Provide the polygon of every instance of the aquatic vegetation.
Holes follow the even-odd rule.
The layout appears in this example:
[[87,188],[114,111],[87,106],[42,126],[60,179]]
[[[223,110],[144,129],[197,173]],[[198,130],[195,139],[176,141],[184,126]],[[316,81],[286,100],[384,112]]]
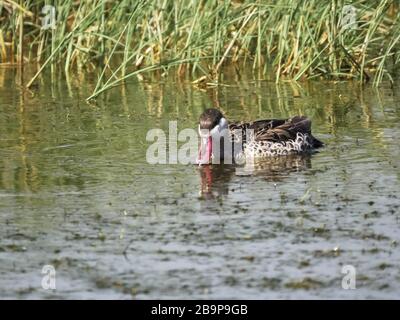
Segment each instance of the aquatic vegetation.
[[290,281],[287,283],[285,285],[286,288],[295,289],[301,289],[306,290],[315,289],[320,287],[324,285],[324,283],[318,280],[307,277],[306,278],[299,280],[294,280]]
[[[387,81],[379,88],[362,87],[355,81],[310,81],[299,84],[292,82],[275,84],[268,81],[254,81],[249,72],[240,79],[221,78],[224,84],[233,84],[202,92],[186,81],[132,82],[106,92],[92,105],[82,104],[82,98],[90,95],[97,81],[83,73],[71,78],[71,89],[61,75],[51,82],[50,64],[33,89],[33,98],[12,81],[18,72],[13,68],[0,68],[0,214],[2,229],[0,253],[3,259],[0,268],[1,298],[38,299],[78,299],[84,296],[90,299],[155,299],[165,296],[172,299],[239,299],[339,299],[344,297],[392,299],[398,297],[399,225],[399,170],[393,166],[400,163],[398,141],[400,136],[398,83],[392,89]],[[214,166],[209,169],[177,165],[149,165],[145,157],[148,144],[144,143],[146,132],[156,126],[168,131],[169,120],[179,118],[186,126],[195,127],[203,106],[219,102],[231,119],[252,119],[270,117],[287,117],[298,113],[312,116],[315,131],[328,146],[322,152],[304,157],[292,157],[259,162],[252,176],[235,175],[235,167]],[[57,270],[57,290],[43,290],[40,280],[42,266],[49,264]],[[350,265],[356,268],[356,290],[343,290],[343,267]],[[203,196],[199,199],[199,191],[207,189]],[[24,69],[27,76],[30,68]]]
[[300,80],[306,78],[357,79],[363,82],[371,79],[376,86],[385,78],[393,80],[400,57],[400,38],[399,3],[393,0],[357,0],[348,5],[344,0],[320,1],[258,0],[214,1],[194,0],[174,1],[170,0],[144,1],[129,0],[115,1],[92,0],[88,1],[54,1],[55,15],[55,28],[42,26],[48,19],[49,11],[42,11],[48,1],[4,0],[0,6],[0,60],[2,64],[17,64],[36,63],[38,67],[37,74],[25,85],[30,86],[46,67],[50,66],[54,73],[63,69],[65,73],[101,71],[92,98],[134,76],[141,77],[143,73],[154,72],[163,77],[172,71],[178,75],[197,79],[196,85],[216,85],[220,83],[225,63],[235,64],[238,75],[242,69],[250,66],[259,77],[266,77],[272,74],[276,81],[283,79]]

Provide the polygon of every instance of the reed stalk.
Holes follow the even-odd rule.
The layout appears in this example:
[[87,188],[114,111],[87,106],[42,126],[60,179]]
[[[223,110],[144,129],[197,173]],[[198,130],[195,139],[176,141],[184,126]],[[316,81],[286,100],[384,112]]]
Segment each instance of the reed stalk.
[[[13,63],[16,56],[18,62],[39,63],[38,71],[27,83],[27,88],[36,81],[45,68],[51,66],[57,73],[57,65],[63,67],[65,73],[94,72],[101,74],[91,98],[123,81],[128,77],[158,70],[165,74],[170,71],[196,79],[206,79],[206,83],[216,84],[226,63],[236,63],[238,72],[248,66],[261,77],[273,74],[276,82],[286,79],[300,80],[309,78],[342,79],[356,79],[363,83],[371,79],[376,87],[385,80],[394,81],[400,58],[400,3],[395,0],[355,0],[350,3],[355,12],[353,22],[345,28],[343,22],[348,18],[344,0],[312,0],[306,1],[274,0],[259,0],[255,2],[249,0],[219,1],[189,0],[176,1],[172,0],[124,0],[118,1],[90,0],[86,1],[60,0],[49,2],[45,0],[3,0],[0,9],[0,53],[1,63]],[[41,8],[50,2],[55,6],[57,14],[57,29],[51,32],[41,29]]]

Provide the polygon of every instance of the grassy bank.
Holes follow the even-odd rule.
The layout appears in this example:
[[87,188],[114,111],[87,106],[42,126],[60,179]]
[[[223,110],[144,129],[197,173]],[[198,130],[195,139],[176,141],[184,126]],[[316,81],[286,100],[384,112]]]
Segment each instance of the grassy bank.
[[[299,80],[307,78],[356,79],[362,82],[370,80],[377,86],[383,79],[393,80],[400,57],[400,23],[399,2],[395,0],[356,0],[351,2],[340,0],[326,1],[322,0],[296,1],[285,0],[255,1],[238,0],[234,1],[174,0],[143,1],[133,0],[109,1],[96,0],[80,1],[73,0],[47,1],[5,0],[1,2],[0,29],[0,58],[2,64],[18,64],[37,63],[39,72],[25,85],[30,86],[45,68],[51,67],[55,73],[63,70],[67,73],[100,71],[99,81],[90,99],[130,77],[157,70],[162,75],[172,71],[179,76],[187,76],[204,84],[217,84],[222,66],[227,63],[235,63],[238,74],[244,66],[251,67],[260,76],[273,73],[277,81],[281,78]],[[44,5],[54,5],[56,14],[55,28],[43,28],[43,9]]]

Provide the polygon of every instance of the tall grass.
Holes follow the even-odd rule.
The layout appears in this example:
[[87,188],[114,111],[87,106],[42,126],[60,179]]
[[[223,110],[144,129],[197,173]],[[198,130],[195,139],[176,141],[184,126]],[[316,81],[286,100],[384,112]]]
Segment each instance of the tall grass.
[[[217,85],[225,63],[235,63],[238,71],[249,66],[261,76],[273,73],[276,80],[285,79],[299,80],[308,78],[357,79],[362,82],[372,80],[376,86],[385,79],[393,80],[400,57],[400,21],[399,2],[395,0],[355,0],[350,2],[342,0],[314,0],[302,1],[280,0],[261,0],[255,1],[155,0],[151,1],[137,0],[106,1],[98,0],[78,1],[72,0],[3,0],[0,11],[0,63],[16,64],[35,63],[39,65],[37,73],[26,85],[30,86],[47,66],[53,66],[55,72],[61,68],[67,73],[101,70],[95,90],[89,98],[93,98],[130,77],[157,70],[162,75],[172,72],[197,79],[196,84]],[[42,7],[50,4],[56,7],[56,29],[50,30],[41,29]],[[345,8],[350,3],[355,10],[355,21],[349,26]]]

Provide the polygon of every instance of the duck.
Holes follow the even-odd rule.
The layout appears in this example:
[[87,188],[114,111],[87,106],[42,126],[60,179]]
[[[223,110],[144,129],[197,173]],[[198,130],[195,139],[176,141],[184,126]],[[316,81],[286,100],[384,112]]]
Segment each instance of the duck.
[[296,154],[311,153],[325,144],[313,136],[311,132],[311,120],[305,116],[296,116],[286,119],[270,119],[258,120],[250,122],[229,122],[220,110],[213,108],[208,108],[199,117],[198,131],[200,138],[199,149],[196,164],[201,165],[220,163],[241,163],[250,159],[254,159]]

